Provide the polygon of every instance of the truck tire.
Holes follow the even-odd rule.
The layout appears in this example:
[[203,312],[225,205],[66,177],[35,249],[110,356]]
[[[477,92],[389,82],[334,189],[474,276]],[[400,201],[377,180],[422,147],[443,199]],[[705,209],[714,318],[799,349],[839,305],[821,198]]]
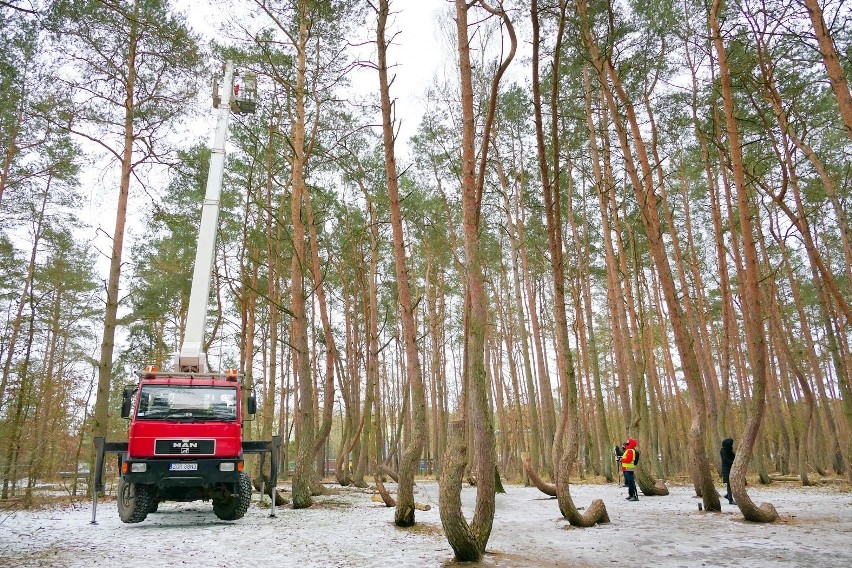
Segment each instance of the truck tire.
[[155,497],[152,497],[152,499],[150,499],[148,512],[149,514],[158,512],[157,511],[160,503],[160,499]]
[[241,519],[248,509],[251,501],[252,487],[249,477],[246,473],[240,473],[239,479],[235,488],[237,492],[225,491],[226,497],[213,500],[213,508],[214,512],[219,519],[231,521]]
[[155,497],[151,487],[147,485],[126,482],[121,478],[118,485],[117,503],[119,515],[121,520],[126,523],[137,523],[143,521],[151,509],[151,502]]

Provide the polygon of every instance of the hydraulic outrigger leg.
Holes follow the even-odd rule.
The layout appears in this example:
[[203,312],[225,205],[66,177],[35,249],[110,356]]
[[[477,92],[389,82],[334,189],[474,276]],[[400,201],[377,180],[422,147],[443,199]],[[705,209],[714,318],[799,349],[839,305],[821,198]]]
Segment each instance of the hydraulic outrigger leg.
[[122,458],[128,450],[128,442],[105,442],[105,437],[94,437],[94,444],[96,452],[95,468],[93,480],[92,495],[92,515],[91,524],[97,524],[96,516],[97,512],[97,501],[99,493],[104,490],[103,476],[104,462],[106,453],[115,453],[119,454],[119,470]]
[[[242,446],[243,453],[255,453],[263,455],[268,452],[270,453],[271,467],[270,478],[272,502],[269,518],[276,518],[277,478],[280,452],[281,436],[272,436],[272,441],[243,441]],[[261,483],[261,500],[265,491],[263,485],[263,480]],[[261,471],[261,481],[264,478]]]

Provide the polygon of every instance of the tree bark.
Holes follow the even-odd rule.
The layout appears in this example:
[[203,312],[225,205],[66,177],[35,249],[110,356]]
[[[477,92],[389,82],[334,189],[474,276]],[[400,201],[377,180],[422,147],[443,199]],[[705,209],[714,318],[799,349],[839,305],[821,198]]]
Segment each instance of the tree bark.
[[117,321],[119,285],[121,270],[124,237],[126,222],[130,182],[133,166],[133,144],[134,140],[133,117],[135,109],[136,65],[138,34],[138,26],[135,16],[138,16],[138,3],[135,2],[128,43],[127,68],[126,82],[123,86],[124,96],[123,150],[121,156],[121,169],[118,199],[108,280],[106,290],[107,297],[104,318],[104,325],[98,367],[98,378],[92,432],[93,437],[103,437],[107,435],[109,416],[109,397],[112,372],[115,332]]
[[[460,439],[464,434],[463,424],[453,429],[443,475],[440,507],[443,527],[459,561],[475,561],[481,558],[491,533],[495,508],[495,475],[496,459],[493,420],[488,398],[489,391],[488,378],[485,366],[485,340],[488,310],[481,256],[479,234],[484,175],[500,79],[514,56],[516,42],[513,26],[504,12],[495,10],[482,0],[477,1],[488,13],[499,15],[510,36],[512,47],[492,79],[490,98],[482,136],[483,143],[480,156],[479,173],[475,174],[475,123],[473,101],[472,72],[468,31],[468,12],[471,6],[463,0],[455,0],[461,92],[462,128],[462,162],[461,166],[462,208],[465,260],[465,280],[469,302],[465,329],[466,359],[466,377],[465,393],[469,389],[469,398],[463,394],[463,400],[469,400],[476,454],[477,480],[477,497],[473,520],[468,527],[460,508],[460,484],[465,464],[465,445]],[[444,491],[445,483],[450,489]]]
[[759,507],[752,502],[745,488],[745,476],[765,410],[765,396],[767,365],[767,353],[763,325],[763,311],[760,292],[757,256],[752,225],[752,210],[746,187],[740,142],[734,113],[732,88],[726,50],[722,39],[718,15],[721,0],[714,0],[708,14],[711,33],[718,60],[730,157],[737,193],[737,199],[745,269],[742,309],[753,372],[753,387],[746,426],[730,473],[731,491],[745,519],[758,522],[772,522],[778,519],[778,514],[772,504],[764,503]]
[[552,179],[545,147],[543,117],[539,77],[539,58],[540,42],[538,1],[533,0],[531,7],[533,38],[532,76],[537,148],[543,188],[551,268],[554,288],[553,307],[556,342],[556,357],[561,380],[562,408],[561,420],[555,436],[552,450],[559,510],[572,526],[589,527],[599,523],[609,523],[609,518],[602,500],[595,499],[584,514],[580,514],[570,494],[569,476],[577,453],[578,396],[575,369],[570,347],[566,309],[564,260],[563,253],[561,211],[560,212],[558,114],[559,64],[566,21],[565,13],[567,1],[561,0],[559,8],[559,28],[554,50],[550,93],[551,119],[550,129],[553,173]]
[[819,48],[827,74],[845,126],[847,135],[852,139],[852,97],[846,76],[824,18],[823,11],[817,0],[803,0],[810,17]]
[[291,340],[295,373],[299,395],[297,421],[297,454],[292,483],[292,500],[294,509],[308,508],[311,504],[311,486],[314,475],[312,466],[314,455],[313,448],[315,425],[313,384],[308,339],[306,304],[304,288],[304,271],[308,266],[305,251],[305,228],[302,220],[303,194],[306,190],[304,176],[307,159],[305,151],[306,49],[308,38],[308,17],[306,3],[302,0],[300,6],[298,33],[298,41],[296,45],[296,82],[294,92],[294,116],[291,125],[291,215],[293,250],[291,265]]
[[393,125],[387,66],[387,44],[385,30],[389,9],[387,0],[379,0],[377,38],[383,141],[386,179],[390,208],[396,278],[402,323],[408,386],[411,390],[412,425],[410,441],[403,454],[399,469],[399,479],[395,517],[395,525],[403,527],[413,526],[415,520],[413,486],[417,464],[423,452],[426,430],[426,400],[416,336],[417,332],[411,295],[403,231],[395,156]]

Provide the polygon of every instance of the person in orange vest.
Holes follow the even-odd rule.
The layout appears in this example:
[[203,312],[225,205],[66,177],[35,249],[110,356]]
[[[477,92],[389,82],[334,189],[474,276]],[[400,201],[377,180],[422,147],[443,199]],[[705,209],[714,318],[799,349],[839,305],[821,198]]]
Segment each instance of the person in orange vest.
[[629,490],[629,495],[626,500],[633,501],[638,501],[638,495],[635,483],[634,472],[636,464],[636,448],[637,442],[634,438],[630,438],[626,443],[624,453],[621,458],[622,471],[624,475],[625,483]]

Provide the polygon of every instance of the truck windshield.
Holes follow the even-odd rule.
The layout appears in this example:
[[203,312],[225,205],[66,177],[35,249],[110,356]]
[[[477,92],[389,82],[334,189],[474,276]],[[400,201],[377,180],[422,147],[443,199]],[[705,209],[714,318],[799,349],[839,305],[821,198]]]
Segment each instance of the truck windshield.
[[237,403],[236,388],[159,385],[142,385],[140,400],[136,418],[142,420],[187,420],[234,421],[237,417]]

